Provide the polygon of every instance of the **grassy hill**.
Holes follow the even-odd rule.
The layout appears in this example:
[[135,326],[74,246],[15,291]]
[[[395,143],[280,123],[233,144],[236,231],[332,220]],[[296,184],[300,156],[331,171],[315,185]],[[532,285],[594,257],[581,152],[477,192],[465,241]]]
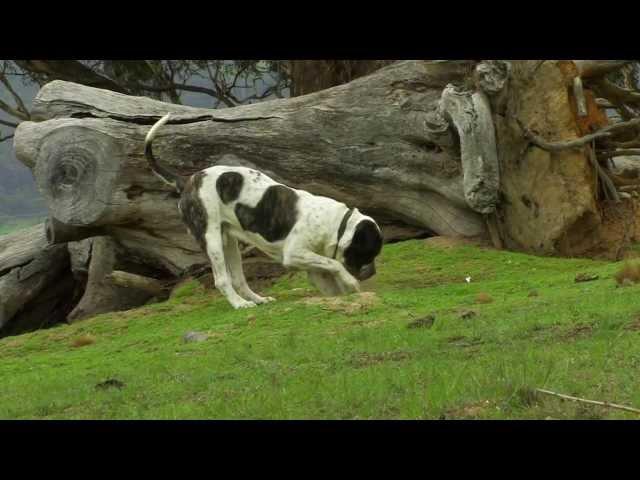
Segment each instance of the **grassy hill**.
[[22,229],[35,225],[44,221],[45,217],[44,215],[40,216],[35,216],[31,218],[22,218],[0,217],[0,236],[8,234],[13,233]]
[[[574,403],[535,394],[533,388],[544,388],[568,394],[640,407],[640,285],[617,287],[613,277],[621,265],[607,262],[543,258],[433,241],[410,241],[385,247],[376,275],[360,294],[338,299],[320,298],[300,272],[281,279],[267,291],[279,301],[253,310],[234,311],[215,291],[205,290],[196,281],[182,285],[169,301],[126,312],[104,315],[76,324],[0,340],[0,418],[113,419],[427,419],[492,418],[497,419],[638,418],[632,413]],[[208,334],[205,341],[188,343],[182,337],[191,330]],[[573,281],[577,273],[596,274],[599,279],[579,284]]]

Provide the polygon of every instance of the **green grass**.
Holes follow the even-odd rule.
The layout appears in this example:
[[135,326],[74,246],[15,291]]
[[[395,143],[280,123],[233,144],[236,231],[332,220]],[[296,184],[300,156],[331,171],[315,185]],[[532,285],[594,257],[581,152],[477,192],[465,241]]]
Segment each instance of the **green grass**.
[[[364,289],[375,293],[376,303],[361,302],[357,296],[319,302],[302,273],[283,278],[267,291],[279,301],[251,310],[234,311],[215,291],[205,291],[195,282],[184,285],[169,301],[126,312],[104,315],[76,324],[0,340],[0,418],[101,419],[393,419],[480,418],[497,419],[638,418],[631,413],[582,405],[530,394],[535,387],[583,397],[640,407],[640,285],[617,288],[613,277],[620,264],[584,260],[543,258],[464,246],[446,249],[419,240],[386,246],[378,264],[378,274]],[[183,343],[182,336],[189,331],[209,332],[209,339],[199,343]],[[431,328],[407,328],[413,321],[430,314],[436,317]],[[575,284],[574,277],[579,272],[599,274],[597,281]],[[98,389],[95,385],[113,378],[125,383],[123,388]],[[91,335],[96,342],[73,348],[72,341],[84,335]],[[494,301],[490,303],[474,303],[478,293],[487,293]],[[460,319],[462,310],[476,310],[474,318]]]
[[13,233],[22,229],[35,225],[44,221],[44,217],[37,217],[25,219],[17,218],[10,218],[0,217],[0,236],[8,234]]

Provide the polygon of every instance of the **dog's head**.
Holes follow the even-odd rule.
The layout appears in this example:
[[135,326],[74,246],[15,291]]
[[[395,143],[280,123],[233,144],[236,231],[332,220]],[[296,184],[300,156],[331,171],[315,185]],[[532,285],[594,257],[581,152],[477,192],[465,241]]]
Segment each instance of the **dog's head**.
[[356,209],[348,223],[344,236],[344,240],[340,242],[344,247],[342,254],[342,262],[349,273],[359,280],[364,281],[376,274],[375,263],[375,259],[379,254],[382,248],[383,240],[380,229],[374,220],[370,217],[363,215]]

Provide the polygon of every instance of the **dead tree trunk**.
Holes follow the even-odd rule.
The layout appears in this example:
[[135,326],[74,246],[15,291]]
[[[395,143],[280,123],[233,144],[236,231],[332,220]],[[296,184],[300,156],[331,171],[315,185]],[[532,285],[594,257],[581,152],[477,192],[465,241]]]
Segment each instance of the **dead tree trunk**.
[[[32,169],[49,208],[48,237],[53,243],[104,235],[110,237],[141,265],[175,275],[207,259],[187,232],[176,209],[177,195],[151,174],[144,157],[143,140],[151,125],[169,111],[175,116],[159,133],[153,149],[159,159],[185,175],[213,165],[241,165],[256,168],[286,184],[340,200],[377,218],[391,232],[429,232],[441,235],[491,239],[495,245],[537,253],[578,255],[596,251],[606,239],[606,216],[598,199],[606,174],[594,159],[593,143],[570,144],[584,133],[607,125],[589,84],[621,62],[604,65],[569,61],[401,61],[340,86],[297,97],[220,110],[209,110],[170,104],[59,81],[46,84],[33,102],[32,120],[18,126],[14,141],[17,157]],[[118,277],[98,268],[100,282]],[[118,267],[127,273],[144,274]]]
[[[144,249],[181,269],[200,254],[179,220],[172,192],[150,173],[142,152],[142,141],[150,126],[165,112],[173,111],[177,118],[161,132],[154,147],[159,158],[185,173],[217,164],[241,164],[257,168],[290,185],[327,195],[357,206],[385,221],[402,222],[442,234],[468,237],[485,235],[483,218],[467,201],[476,195],[473,180],[466,185],[456,137],[446,120],[447,108],[440,109],[442,91],[450,82],[462,84],[474,70],[474,62],[401,62],[342,86],[301,97],[216,111],[177,106],[58,81],[45,85],[34,102],[33,117],[41,122],[23,122],[17,131],[15,144],[18,157],[32,167],[53,215],[58,221],[78,226],[104,226],[127,246],[147,244]],[[488,181],[489,189],[495,188],[495,180]]]
[[22,331],[52,323],[56,323],[65,318],[67,303],[74,287],[70,269],[69,256],[66,245],[47,246],[44,228],[41,224],[10,235],[0,237],[0,334]]
[[128,260],[128,253],[113,240],[108,237],[96,237],[91,239],[88,249],[88,270],[86,276],[86,288],[80,301],[66,319],[70,322],[74,322],[100,314],[112,311],[126,310],[143,304],[155,296],[162,297],[163,293],[161,287],[152,292],[147,288],[148,284],[159,285],[160,281],[139,275],[129,274],[138,280],[147,278],[147,285],[142,285],[140,280],[137,284],[123,284],[113,277],[119,268],[132,267]]

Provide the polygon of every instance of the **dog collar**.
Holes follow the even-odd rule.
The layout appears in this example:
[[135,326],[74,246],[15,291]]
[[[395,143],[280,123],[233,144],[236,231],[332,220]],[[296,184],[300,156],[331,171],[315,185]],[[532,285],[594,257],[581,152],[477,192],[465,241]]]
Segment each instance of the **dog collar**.
[[348,221],[354,212],[355,208],[351,208],[344,215],[338,230],[337,242],[334,253],[332,258],[335,259],[338,251],[339,243],[346,229],[346,226]]

